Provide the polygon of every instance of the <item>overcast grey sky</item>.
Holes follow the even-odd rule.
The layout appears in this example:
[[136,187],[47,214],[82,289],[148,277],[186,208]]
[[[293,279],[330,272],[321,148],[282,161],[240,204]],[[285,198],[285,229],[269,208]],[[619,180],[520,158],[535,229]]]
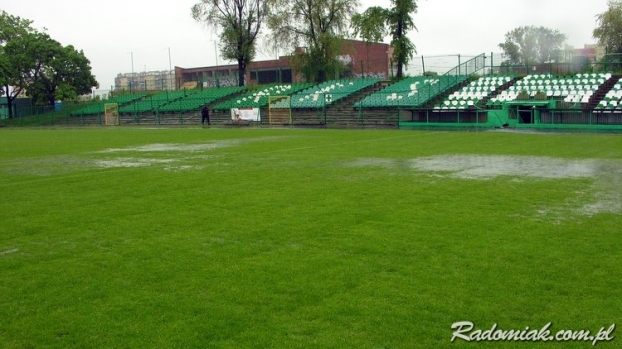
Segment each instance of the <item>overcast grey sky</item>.
[[[35,28],[46,28],[51,37],[66,45],[70,44],[78,49],[82,49],[91,62],[92,70],[102,90],[110,89],[117,74],[131,72],[133,59],[134,72],[169,69],[169,49],[172,65],[186,68],[216,65],[213,40],[218,37],[191,18],[190,9],[199,0],[152,1],[147,0],[0,0],[0,8],[11,14],[32,20]],[[471,56],[482,53],[499,52],[498,44],[503,42],[505,33],[519,26],[530,25],[543,26],[558,30],[567,35],[568,44],[578,48],[595,42],[591,34],[596,25],[595,16],[607,10],[607,0],[418,0],[418,12],[414,17],[418,30],[409,35],[417,47],[417,55],[430,56],[456,55]],[[389,0],[361,0],[360,12],[371,5],[389,6]],[[448,69],[455,65],[453,61],[447,60],[448,67],[437,66],[439,70]],[[259,59],[270,59],[274,55],[268,50]]]

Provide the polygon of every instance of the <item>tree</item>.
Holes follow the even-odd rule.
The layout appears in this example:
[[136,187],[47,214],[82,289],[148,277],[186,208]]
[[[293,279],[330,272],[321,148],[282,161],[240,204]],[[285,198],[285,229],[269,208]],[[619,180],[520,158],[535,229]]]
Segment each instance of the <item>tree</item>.
[[27,90],[29,96],[31,96],[34,104],[40,105],[44,104],[53,105],[56,100],[75,99],[77,96],[90,93],[92,88],[99,85],[91,73],[90,62],[85,56],[83,51],[77,51],[73,46],[69,45],[64,47],[59,43],[50,39],[46,44],[47,48],[45,51],[44,60],[40,60],[36,62],[37,68],[32,77],[32,82]]
[[384,37],[388,35],[388,29],[386,25],[389,11],[384,8],[375,6],[373,7],[369,7],[364,13],[357,13],[352,16],[350,25],[354,32],[355,37],[360,37],[365,41],[367,50],[367,60],[369,65],[369,44],[383,41]]
[[[596,16],[598,25],[593,32],[593,37],[596,38],[599,45],[606,48],[607,53],[622,54],[622,1],[618,0],[610,0],[608,3],[608,10]],[[604,64],[614,64],[608,67],[614,67],[614,69],[620,66],[621,59],[619,55],[614,55],[614,57],[607,57]]]
[[14,83],[22,77],[13,66],[16,57],[10,55],[7,51],[7,44],[15,44],[16,41],[21,41],[25,36],[32,35],[35,31],[31,26],[31,21],[14,16],[2,11],[0,14],[0,96],[6,95],[9,119],[13,117],[13,102],[22,91],[24,83],[18,84]]
[[352,16],[351,21],[351,27],[354,32],[354,36],[359,36],[367,43],[376,43],[381,42],[388,33],[388,29],[386,25],[389,15],[390,10],[377,6],[367,8],[363,13],[357,13]]
[[3,46],[8,42],[21,36],[25,34],[33,33],[37,31],[31,27],[32,21],[15,16],[13,16],[4,11],[0,11],[0,45]]
[[391,45],[393,48],[393,57],[397,66],[397,70],[396,77],[400,80],[403,76],[403,67],[407,65],[413,57],[416,50],[415,46],[412,42],[406,35],[412,29],[416,29],[412,16],[417,10],[416,0],[391,0],[393,8],[387,9],[380,7],[370,7],[362,14],[356,14],[353,18],[351,26],[354,30],[354,34],[361,37],[367,42],[379,42],[385,37],[387,33],[391,33]]
[[393,57],[395,57],[397,66],[397,74],[398,79],[402,77],[403,73],[403,66],[408,64],[413,57],[416,50],[414,45],[406,35],[409,30],[416,28],[412,19],[411,14],[416,13],[417,7],[415,0],[392,0],[393,8],[389,13],[388,21],[392,37],[391,45],[394,49]]
[[238,86],[244,86],[244,79],[247,65],[256,57],[256,40],[259,34],[268,10],[266,0],[201,0],[201,3],[195,4],[192,8],[192,15],[195,20],[204,22],[207,26],[216,32],[221,32],[220,48],[223,58],[238,61]]
[[348,34],[348,23],[359,4],[357,0],[269,0],[271,11],[268,21],[268,25],[272,32],[272,38],[274,45],[294,54],[292,60],[292,64],[296,70],[302,73],[308,81],[322,82],[327,80],[331,73],[337,75],[346,68],[339,58],[344,39]]
[[566,40],[566,35],[558,31],[543,27],[527,26],[523,26],[515,29],[509,32],[505,35],[506,41],[498,45],[503,51],[506,58],[505,65],[524,65],[529,66],[559,60],[562,49]]
[[13,116],[12,103],[23,90],[32,97],[34,104],[54,104],[55,100],[74,98],[78,95],[90,92],[93,87],[98,87],[97,82],[91,72],[90,63],[82,51],[77,51],[71,46],[64,47],[58,42],[50,38],[47,33],[37,31],[30,26],[32,22],[1,12],[0,17],[0,67],[2,88],[0,92],[8,97],[9,117]]

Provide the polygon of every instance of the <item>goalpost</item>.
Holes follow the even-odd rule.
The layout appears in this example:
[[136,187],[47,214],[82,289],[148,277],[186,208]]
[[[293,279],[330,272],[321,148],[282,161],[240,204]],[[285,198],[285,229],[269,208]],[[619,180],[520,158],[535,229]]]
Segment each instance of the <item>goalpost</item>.
[[119,121],[118,104],[116,103],[108,103],[104,104],[104,124],[107,126],[120,125]]
[[291,96],[268,96],[268,119],[270,125],[285,125],[292,124],[291,107]]

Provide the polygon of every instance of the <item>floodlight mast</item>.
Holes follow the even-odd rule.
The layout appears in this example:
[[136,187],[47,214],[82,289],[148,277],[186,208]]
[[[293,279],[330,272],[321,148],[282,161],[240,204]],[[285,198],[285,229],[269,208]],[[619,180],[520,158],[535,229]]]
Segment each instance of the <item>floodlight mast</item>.
[[173,84],[172,73],[171,54],[171,51],[169,46],[168,49],[169,67],[169,80],[167,86],[168,87],[170,88]]
[[129,52],[131,56],[131,73],[129,81],[129,86],[130,94],[132,91],[132,85],[134,77],[134,67],[133,52]]

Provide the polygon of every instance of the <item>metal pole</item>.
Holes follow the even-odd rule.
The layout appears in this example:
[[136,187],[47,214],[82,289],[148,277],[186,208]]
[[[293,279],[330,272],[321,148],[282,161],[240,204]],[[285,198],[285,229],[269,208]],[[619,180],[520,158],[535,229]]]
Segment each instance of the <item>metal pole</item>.
[[215,51],[216,65],[217,69],[219,65],[218,61],[217,46],[217,42],[218,41],[214,40]]
[[171,54],[170,47],[168,47],[168,51],[169,65],[169,78],[167,84],[167,88],[170,89],[170,85],[172,85],[172,75],[171,77],[172,71],[171,58]]
[[494,54],[495,53],[491,52],[491,74],[495,73],[494,72],[494,62],[493,58]]
[[425,76],[425,65],[424,56],[421,56],[422,62],[422,75]]
[[134,65],[133,56],[133,52],[130,52],[131,56],[131,67],[130,84],[130,93],[132,93],[132,89],[134,74]]
[[216,83],[216,87],[219,87],[219,84],[217,76],[218,72],[219,65],[218,61],[217,46],[217,41],[215,40],[211,40],[214,41],[214,45],[216,64],[216,68],[214,76]]
[[458,75],[461,75],[461,57],[459,53],[458,56]]

